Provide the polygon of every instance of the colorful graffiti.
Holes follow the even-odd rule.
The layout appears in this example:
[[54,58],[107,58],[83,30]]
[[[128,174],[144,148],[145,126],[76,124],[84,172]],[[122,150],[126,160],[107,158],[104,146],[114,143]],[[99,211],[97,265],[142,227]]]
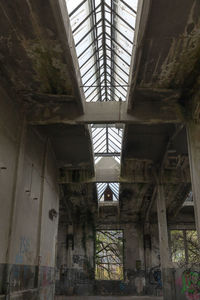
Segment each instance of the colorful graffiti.
[[159,267],[153,267],[152,269],[151,267],[150,274],[150,283],[157,286],[155,287],[161,289],[162,287],[162,278],[161,271]]
[[88,284],[90,281],[89,275],[88,273],[83,271],[83,269],[69,268],[66,267],[66,265],[62,265],[61,268],[61,272],[62,276],[64,276],[71,282],[75,282],[79,284]]
[[125,284],[122,282],[121,281],[119,286],[121,291],[124,291],[125,289]]
[[177,279],[176,284],[181,287],[181,293],[186,295],[184,296],[186,296],[188,300],[200,300],[200,272],[188,270],[185,270],[180,278]]

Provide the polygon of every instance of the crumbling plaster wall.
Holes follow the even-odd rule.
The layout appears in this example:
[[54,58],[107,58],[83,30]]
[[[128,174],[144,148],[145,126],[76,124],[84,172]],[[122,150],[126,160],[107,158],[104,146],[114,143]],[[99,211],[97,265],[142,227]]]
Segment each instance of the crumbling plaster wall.
[[56,241],[57,237],[58,215],[51,220],[49,217],[49,210],[54,209],[58,214],[59,208],[59,199],[57,183],[57,169],[54,154],[49,141],[35,130],[27,125],[24,115],[6,94],[2,89],[0,92],[0,145],[0,186],[1,184],[0,194],[0,295],[9,294],[14,299],[42,299],[46,300],[53,299],[54,287],[54,274]]
[[102,220],[100,220],[101,224],[97,225],[97,229],[103,229],[107,230],[112,229],[118,229],[123,230],[124,247],[123,256],[124,277],[122,281],[95,281],[96,294],[113,295],[141,295],[145,294],[145,282],[144,259],[143,231],[141,224],[134,222],[115,222],[112,224],[107,225],[102,224]]
[[[94,223],[88,222],[83,223],[81,215],[79,217],[73,224],[68,221],[65,214],[60,219],[58,233],[58,242],[57,275],[56,294],[69,294],[73,295],[78,294],[93,295],[95,294],[100,295],[141,295],[146,293],[146,284],[144,260],[143,230],[141,225],[137,223],[122,223],[116,222],[112,224],[102,224],[102,218],[101,220],[101,225],[97,217]],[[120,281],[96,281],[94,272],[95,266],[94,258],[95,244],[95,234],[97,229],[122,229],[124,233],[124,280]],[[73,240],[70,239],[73,236]]]
[[[118,214],[115,206],[98,212],[95,200],[92,195],[91,191],[87,191],[82,187],[68,185],[61,211],[58,233],[58,238],[57,279],[56,290],[57,294],[84,295],[149,295],[160,296],[163,294],[162,287],[162,275],[160,261],[160,256],[158,230],[157,218],[155,213],[151,214],[150,221],[145,225],[143,219],[132,219],[132,221],[122,214]],[[94,268],[95,232],[99,229],[122,229],[124,233],[124,279],[121,281],[96,281],[94,275]],[[178,225],[183,224],[189,229],[194,228],[194,214],[191,213],[187,215],[180,213],[174,217],[168,217],[168,229]],[[184,273],[178,266],[174,266],[174,281],[178,300],[186,299],[186,294],[181,294],[184,287]],[[130,209],[134,212],[134,206]]]
[[59,294],[71,295],[75,294],[80,295],[88,295],[93,294],[94,264],[94,239],[93,228],[90,224],[76,223],[71,224],[64,222],[60,222],[59,226],[58,241],[57,273],[56,293]]

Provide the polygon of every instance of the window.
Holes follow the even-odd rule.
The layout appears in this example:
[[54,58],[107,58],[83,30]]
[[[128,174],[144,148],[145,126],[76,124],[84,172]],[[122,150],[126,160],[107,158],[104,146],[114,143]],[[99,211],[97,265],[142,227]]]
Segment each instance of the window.
[[181,265],[187,264],[200,263],[199,253],[198,246],[197,231],[193,230],[171,230],[170,232],[171,248],[172,261]]
[[95,271],[95,280],[123,280],[123,230],[100,230],[96,232],[96,249],[95,266],[96,264]]

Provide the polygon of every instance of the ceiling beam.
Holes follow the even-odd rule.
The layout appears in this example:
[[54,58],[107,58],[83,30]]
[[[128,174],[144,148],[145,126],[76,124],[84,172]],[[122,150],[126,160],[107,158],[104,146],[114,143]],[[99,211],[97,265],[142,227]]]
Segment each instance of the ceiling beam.
[[28,122],[33,125],[62,124],[70,124],[74,125],[83,124],[112,124],[116,123],[133,124],[148,124],[171,123],[180,123],[184,121],[184,117],[182,115],[181,108],[176,99],[165,100],[153,100],[144,98],[143,100],[135,101],[134,107],[131,111],[127,112],[127,102],[121,102],[110,101],[106,102],[91,102],[85,104],[84,114],[77,116],[75,110],[71,109],[68,103],[59,103],[52,105],[47,105],[43,104],[32,106],[28,114]]
[[[78,183],[90,183],[107,182],[105,183],[112,182],[126,183],[139,184],[155,184],[155,180],[150,172],[145,176],[144,176],[140,174],[137,176],[120,176],[120,172],[115,169],[105,169],[98,172],[96,172],[95,176],[85,170],[74,170],[76,171],[66,169],[62,172],[62,176],[59,177],[58,182],[59,184]],[[163,184],[171,184],[190,183],[191,181],[190,177],[189,176],[185,176],[184,172],[180,171],[179,172],[175,172],[169,176],[167,173],[163,176]],[[78,178],[77,180],[75,175],[74,177],[74,172],[76,172],[76,175],[79,174],[77,177]]]
[[70,24],[70,21],[65,1],[63,0],[53,1],[55,0],[50,0],[51,7],[53,12],[56,24],[58,29],[59,35],[60,40],[62,44],[63,55],[66,59],[66,61],[73,88],[73,94],[78,107],[81,112],[84,110],[85,98],[83,90],[81,87],[82,83],[80,71],[77,57],[75,47],[73,36]]

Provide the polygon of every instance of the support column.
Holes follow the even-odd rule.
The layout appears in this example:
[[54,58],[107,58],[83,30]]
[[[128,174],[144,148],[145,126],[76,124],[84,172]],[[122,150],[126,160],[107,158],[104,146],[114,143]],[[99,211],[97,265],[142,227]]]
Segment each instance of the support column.
[[164,188],[162,184],[158,184],[157,189],[157,210],[158,220],[159,236],[160,252],[161,268],[162,274],[163,292],[164,300],[174,300],[176,299],[175,292],[175,287],[174,272],[173,267],[170,256],[170,252],[168,238],[167,220],[166,213],[166,205],[165,201]]
[[148,277],[149,271],[152,265],[151,258],[151,239],[150,226],[150,222],[146,222],[144,225],[144,255],[145,267],[146,277]]
[[37,283],[38,289],[39,290],[41,284],[40,280],[41,274],[41,270],[40,266],[42,257],[41,256],[42,237],[42,223],[44,211],[44,189],[46,170],[47,166],[48,150],[48,144],[49,139],[47,137],[44,146],[43,158],[42,167],[41,181],[40,188],[40,196],[39,215],[38,225],[37,244],[37,249],[36,262],[38,265]]
[[193,121],[187,124],[188,149],[190,165],[190,171],[191,177],[192,187],[194,206],[195,217],[196,227],[198,235],[198,240],[199,246],[200,248],[200,123],[196,123]]
[[5,288],[4,286],[5,294],[5,300],[10,299],[11,278],[12,266],[13,263],[11,259],[12,255],[12,252],[14,248],[13,244],[14,240],[14,230],[15,226],[16,210],[17,205],[18,195],[22,180],[22,174],[24,161],[25,143],[26,134],[27,126],[25,116],[24,118],[21,127],[21,131],[19,135],[19,138],[17,158],[16,164],[14,172],[14,182],[12,194],[12,202],[10,214],[8,217],[10,221],[9,222],[9,236],[7,248],[6,260],[5,281]]

